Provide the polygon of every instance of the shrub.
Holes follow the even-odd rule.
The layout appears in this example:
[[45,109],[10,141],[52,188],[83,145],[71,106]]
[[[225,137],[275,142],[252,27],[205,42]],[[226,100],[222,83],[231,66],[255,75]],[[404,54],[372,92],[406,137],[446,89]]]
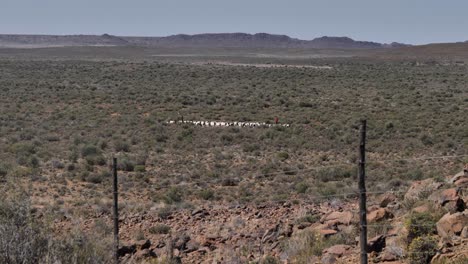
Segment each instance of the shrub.
[[143,165],[136,165],[134,168],[135,172],[145,172],[146,170],[145,166]]
[[415,213],[411,214],[409,219],[407,220],[406,225],[408,231],[407,242],[409,244],[416,238],[423,236],[435,234],[436,230],[436,220],[434,216],[426,212],[422,213]]
[[10,198],[6,197],[1,197],[0,202],[0,263],[43,263],[47,264],[58,263],[90,263],[94,264],[103,263],[110,263],[112,258],[111,251],[111,243],[101,239],[98,242],[90,237],[79,233],[71,233],[66,235],[65,238],[54,238],[46,233],[50,228],[33,217],[31,208],[29,198],[24,196]]
[[409,247],[409,251],[408,256],[410,263],[415,264],[426,264],[430,263],[432,258],[437,252],[437,239],[432,236],[422,236],[414,239],[411,243]]
[[295,185],[295,190],[299,193],[305,193],[309,187],[308,184],[304,183],[305,182],[301,182]]
[[177,187],[171,187],[166,193],[164,198],[165,202],[169,204],[174,203],[178,203],[182,201],[183,195],[181,189]]
[[279,264],[281,263],[280,260],[275,257],[271,256],[267,255],[269,256],[267,256],[263,259],[262,259],[260,263],[263,264]]
[[97,155],[99,152],[97,147],[93,145],[85,145],[81,150],[81,156],[85,158],[86,157],[90,156]]
[[0,163],[0,177],[4,177],[8,174],[8,170],[6,165]]
[[158,212],[158,216],[162,219],[167,219],[172,213],[172,209],[169,207],[165,207],[161,208]]
[[103,179],[102,175],[94,174],[92,174],[86,178],[87,181],[93,183],[97,184],[102,183]]
[[283,161],[289,158],[289,154],[286,152],[280,152],[278,153],[277,154],[278,158]]
[[163,224],[160,224],[150,227],[149,232],[152,234],[167,234],[169,233],[171,228],[168,226]]
[[129,152],[130,150],[130,146],[127,142],[123,141],[117,141],[114,143],[114,147],[115,151],[120,152]]
[[204,189],[206,190],[202,190],[199,194],[199,197],[205,200],[209,200],[213,198],[214,198],[214,191],[210,189]]
[[117,167],[118,169],[123,171],[127,171],[129,172],[134,171],[135,166],[133,162],[127,159],[123,159],[119,161],[118,160]]

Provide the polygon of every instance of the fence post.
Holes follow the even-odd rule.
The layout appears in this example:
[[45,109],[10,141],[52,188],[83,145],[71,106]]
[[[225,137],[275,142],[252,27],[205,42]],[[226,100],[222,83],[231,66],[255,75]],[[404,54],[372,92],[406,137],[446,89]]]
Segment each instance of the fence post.
[[361,120],[360,133],[359,158],[359,163],[358,170],[359,180],[358,184],[359,188],[359,194],[360,200],[359,204],[360,226],[360,256],[361,264],[368,264],[367,247],[367,218],[366,197],[365,174],[365,154],[366,132],[366,128],[367,124],[366,120]]
[[119,262],[118,250],[119,246],[119,226],[118,219],[119,221],[118,212],[118,190],[117,169],[117,158],[113,157],[113,194],[114,206],[113,210],[114,230],[114,247],[115,253],[114,251],[115,263],[118,264]]

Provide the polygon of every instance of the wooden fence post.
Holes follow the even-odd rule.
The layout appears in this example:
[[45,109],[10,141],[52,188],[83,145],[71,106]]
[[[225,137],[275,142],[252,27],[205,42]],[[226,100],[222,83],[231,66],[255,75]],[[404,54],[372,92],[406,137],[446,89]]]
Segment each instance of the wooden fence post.
[[360,200],[359,205],[360,227],[360,264],[368,264],[367,247],[367,218],[366,197],[365,174],[365,154],[366,132],[367,124],[366,120],[361,120],[360,133],[359,158],[359,163],[358,170],[359,180],[358,184],[359,188],[359,194]]
[[113,200],[114,204],[113,209],[114,235],[114,247],[115,253],[114,251],[115,263],[118,264],[119,262],[118,250],[119,248],[119,225],[118,220],[119,222],[118,209],[118,188],[117,167],[117,158],[113,157]]

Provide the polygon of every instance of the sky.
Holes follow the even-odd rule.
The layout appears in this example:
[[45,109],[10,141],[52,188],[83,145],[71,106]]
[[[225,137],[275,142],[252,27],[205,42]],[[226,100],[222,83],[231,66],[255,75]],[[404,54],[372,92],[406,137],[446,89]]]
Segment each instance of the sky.
[[299,0],[0,0],[0,34],[105,34],[132,36],[164,36],[182,33],[187,34],[232,32],[285,34],[293,37],[307,40],[323,36],[347,36],[357,40],[377,41],[382,43],[399,42],[411,44],[422,44],[440,42],[468,41],[468,1],[464,0]]

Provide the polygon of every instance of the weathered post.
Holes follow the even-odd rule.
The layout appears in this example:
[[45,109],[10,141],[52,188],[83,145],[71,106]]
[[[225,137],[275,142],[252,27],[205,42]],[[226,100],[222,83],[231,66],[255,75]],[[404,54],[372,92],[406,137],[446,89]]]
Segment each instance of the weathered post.
[[113,210],[114,224],[114,244],[115,250],[114,255],[115,259],[115,263],[118,264],[119,262],[118,250],[119,246],[119,225],[118,220],[119,222],[118,211],[118,190],[117,169],[117,158],[113,157],[113,194],[114,206]]
[[366,132],[366,128],[367,124],[366,120],[361,120],[360,133],[359,157],[358,172],[359,180],[358,184],[359,188],[359,193],[360,201],[359,205],[360,227],[360,255],[361,264],[368,264],[367,247],[367,226],[366,197],[365,174],[365,154]]

